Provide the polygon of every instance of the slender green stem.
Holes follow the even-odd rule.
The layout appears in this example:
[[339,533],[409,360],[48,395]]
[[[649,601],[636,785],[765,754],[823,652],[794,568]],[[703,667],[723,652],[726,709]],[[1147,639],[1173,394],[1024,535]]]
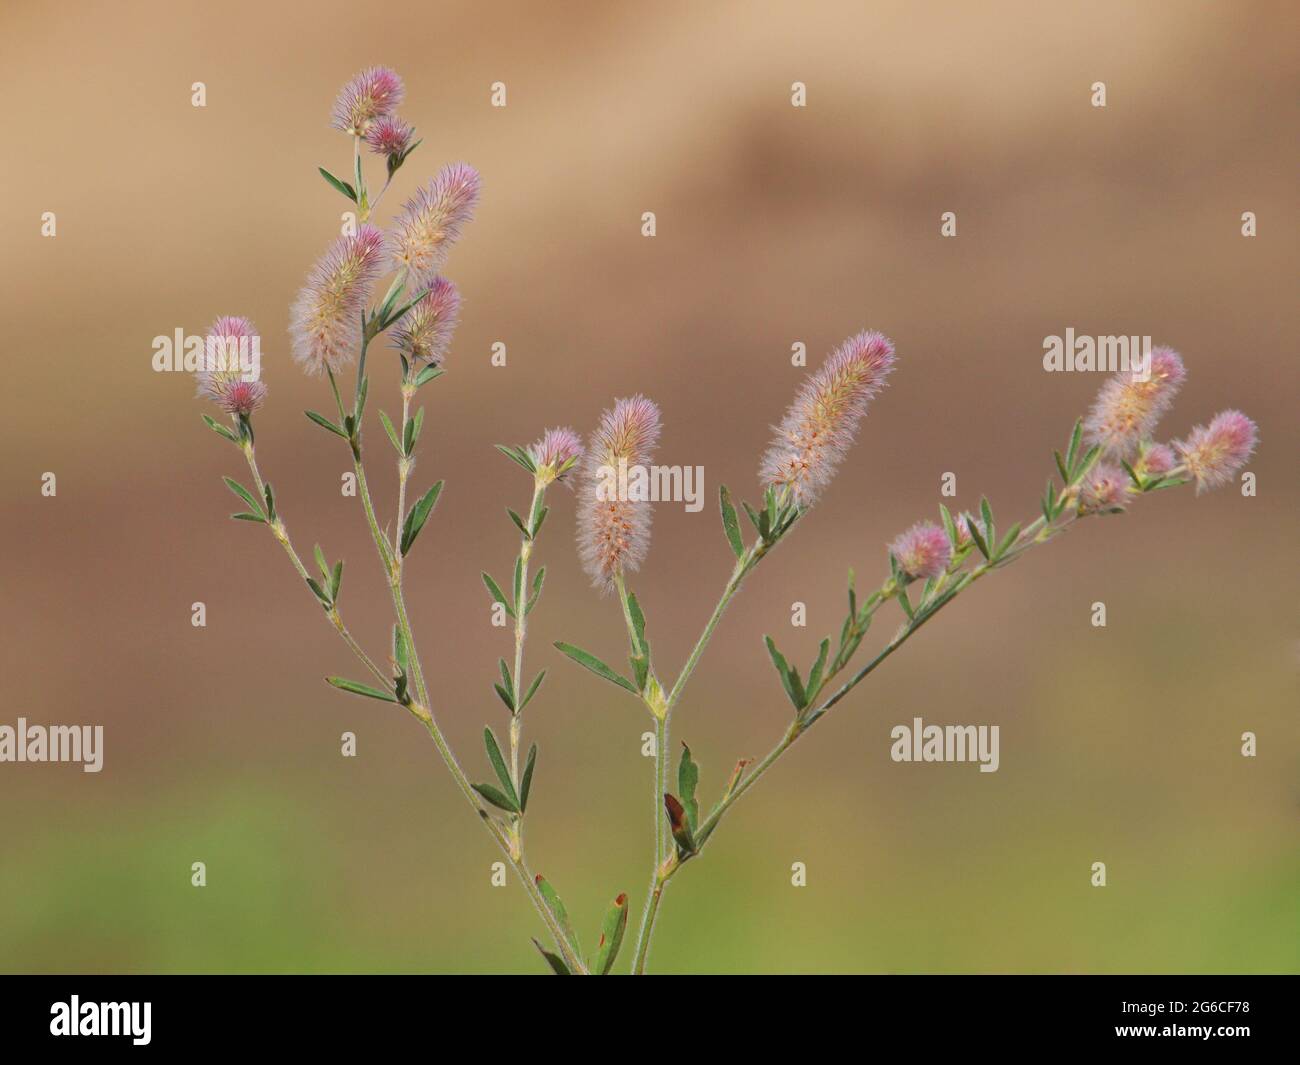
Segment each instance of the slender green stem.
[[[369,657],[344,624],[337,606],[332,606],[326,612],[330,622],[359,660],[386,688],[391,684],[391,678]],[[283,522],[278,516],[270,525],[270,530],[285,551],[298,574],[305,582],[309,579],[309,575],[290,539]],[[257,464],[253,444],[245,442],[242,447],[257,489],[259,498],[265,499],[265,486]]]

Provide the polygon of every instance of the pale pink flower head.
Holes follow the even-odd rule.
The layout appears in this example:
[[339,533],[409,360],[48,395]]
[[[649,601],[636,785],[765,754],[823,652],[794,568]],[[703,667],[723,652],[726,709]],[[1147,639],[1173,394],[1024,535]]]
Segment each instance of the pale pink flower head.
[[528,448],[528,452],[537,468],[537,476],[544,483],[555,481],[564,481],[572,485],[568,478],[569,472],[582,456],[584,449],[581,439],[570,427],[547,429],[542,438]]
[[205,338],[204,368],[196,372],[197,395],[212,401],[225,413],[233,415],[250,415],[260,406],[267,392],[266,386],[257,376],[260,372],[260,337],[253,323],[247,317],[221,316],[214,321]]
[[427,284],[442,267],[452,244],[458,237],[462,228],[471,218],[479,197],[481,182],[478,172],[463,162],[444,167],[428,185],[417,190],[394,222],[391,238],[396,265],[407,268],[415,286]]
[[982,521],[975,519],[963,512],[957,515],[953,522],[956,534],[956,546],[960,548],[972,542],[971,528],[972,522],[987,542],[987,532]]
[[837,348],[814,375],[801,385],[795,400],[780,423],[759,467],[762,484],[789,491],[794,502],[803,507],[811,506],[831,480],[851,444],[869,401],[882,387],[896,360],[892,342],[880,333],[871,331],[854,335]]
[[365,141],[370,151],[376,154],[387,156],[399,156],[407,150],[413,133],[413,128],[396,116],[386,116],[373,121],[365,135]]
[[933,522],[924,521],[917,523],[900,535],[889,545],[888,550],[909,579],[926,579],[938,577],[946,570],[952,559],[952,547],[944,529]]
[[445,357],[458,321],[460,298],[457,288],[453,282],[439,276],[399,321],[392,334],[392,344],[411,361],[440,365]]
[[1150,438],[1159,420],[1168,410],[1186,375],[1184,364],[1177,352],[1167,347],[1152,348],[1148,375],[1135,368],[1118,371],[1104,383],[1085,422],[1086,439],[1102,446],[1103,456],[1112,459],[1127,459],[1134,455],[1142,442]]
[[605,411],[585,450],[578,493],[578,539],[580,556],[595,585],[605,591],[612,589],[616,576],[636,570],[648,551],[652,509],[645,493],[648,470],[660,432],[660,412],[654,403],[642,395],[617,400],[613,408]]
[[339,92],[332,110],[332,124],[337,130],[357,136],[365,136],[374,122],[391,114],[404,100],[404,85],[401,77],[389,68],[376,66],[364,70],[352,78]]
[[1179,441],[1175,445],[1183,463],[1196,481],[1197,492],[1222,486],[1230,482],[1252,454],[1257,444],[1258,431],[1255,423],[1240,411],[1231,409],[1217,414],[1208,426],[1195,426],[1185,441]]
[[1079,496],[1080,513],[1091,514],[1113,510],[1124,505],[1132,480],[1121,467],[1107,463],[1097,463],[1080,483]]
[[1175,467],[1177,460],[1173,450],[1170,446],[1160,443],[1153,443],[1143,448],[1137,461],[1134,465],[1135,472],[1144,477],[1152,479],[1162,477],[1167,474]]
[[292,308],[290,330],[293,357],[309,372],[319,374],[326,368],[336,372],[357,354],[361,337],[361,317],[373,282],[384,273],[387,263],[386,242],[383,232],[369,224],[363,224],[355,235],[338,237],[312,268]]

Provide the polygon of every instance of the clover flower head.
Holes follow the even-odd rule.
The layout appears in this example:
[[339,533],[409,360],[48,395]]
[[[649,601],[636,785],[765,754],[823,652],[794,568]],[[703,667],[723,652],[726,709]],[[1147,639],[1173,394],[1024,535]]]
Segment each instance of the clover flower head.
[[413,283],[417,286],[429,283],[444,264],[451,246],[458,237],[462,228],[471,218],[479,197],[481,180],[476,170],[466,164],[456,163],[444,167],[427,186],[421,188],[408,200],[394,224],[391,237],[395,262],[408,270]]
[[[266,385],[259,379],[246,380],[245,362],[255,344],[260,344],[260,337],[253,323],[245,317],[221,316],[216,319],[205,336],[204,367],[196,372],[197,394],[213,402],[224,412],[231,415],[249,415],[261,406],[267,391]],[[260,366],[255,363],[252,369],[260,373]]]
[[528,452],[537,468],[537,476],[544,484],[562,480],[572,486],[568,478],[569,472],[582,457],[584,449],[581,439],[570,427],[558,427],[546,430],[541,439],[528,448]]
[[1125,459],[1134,455],[1142,441],[1150,438],[1161,417],[1167,412],[1186,376],[1184,364],[1177,352],[1167,347],[1152,348],[1147,374],[1136,368],[1118,371],[1104,383],[1085,422],[1086,439],[1101,446],[1104,458]]
[[578,544],[582,561],[595,586],[609,592],[619,574],[633,572],[641,564],[648,550],[651,522],[650,503],[629,474],[634,467],[646,472],[660,433],[660,414],[657,406],[643,395],[617,400],[613,407],[605,411],[596,430],[591,434],[582,465],[579,492]]
[[905,574],[912,579],[927,579],[937,577],[946,570],[952,559],[952,547],[944,528],[932,522],[925,521],[917,523],[897,537],[888,547],[889,553],[894,557]]
[[836,349],[813,376],[803,384],[781,423],[774,428],[774,437],[760,464],[760,479],[764,485],[789,490],[794,501],[803,508],[812,505],[831,480],[851,444],[869,401],[882,387],[896,360],[893,343],[879,332],[867,331],[853,336]]
[[385,116],[374,121],[367,130],[364,138],[368,148],[373,153],[386,156],[399,156],[407,150],[413,134],[413,128],[397,116]]
[[1121,467],[1108,463],[1097,463],[1080,483],[1079,496],[1080,513],[1092,514],[1110,511],[1123,506],[1126,499],[1128,488],[1132,482],[1128,474]]
[[1175,467],[1177,460],[1173,449],[1168,445],[1161,443],[1152,443],[1143,447],[1134,466],[1135,472],[1148,478],[1154,478],[1161,477],[1167,474]]
[[458,290],[454,283],[439,276],[399,321],[392,334],[392,344],[410,360],[440,366],[445,357],[458,321],[460,298]]
[[360,320],[372,283],[384,273],[388,261],[385,235],[373,225],[363,224],[356,234],[342,236],[335,240],[313,267],[292,308],[290,329],[292,356],[309,372],[319,374],[326,368],[336,372],[355,356],[360,342]]
[[387,67],[377,66],[363,70],[346,83],[340,91],[333,107],[331,124],[340,131],[357,136],[366,136],[375,120],[389,116],[404,100],[404,85],[400,76]]
[[1258,432],[1255,422],[1238,410],[1230,409],[1217,414],[1207,426],[1196,426],[1184,441],[1175,442],[1175,447],[1182,461],[1195,480],[1197,493],[1230,483],[1252,454],[1257,444]]

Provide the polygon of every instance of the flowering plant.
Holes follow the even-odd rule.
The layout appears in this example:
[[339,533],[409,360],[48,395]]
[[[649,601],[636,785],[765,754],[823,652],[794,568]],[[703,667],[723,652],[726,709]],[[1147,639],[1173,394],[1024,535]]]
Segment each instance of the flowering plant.
[[[721,595],[685,663],[670,684],[655,668],[644,610],[627,583],[648,552],[652,505],[643,494],[611,488],[611,471],[649,466],[660,434],[660,409],[644,395],[618,399],[585,442],[570,428],[551,428],[530,446],[497,446],[532,479],[531,500],[523,512],[508,511],[521,542],[505,586],[485,571],[481,578],[493,603],[513,624],[512,658],[501,657],[495,691],[510,715],[506,743],[484,728],[487,782],[472,782],[439,728],[405,601],[404,564],[439,499],[443,482],[434,483],[408,505],[408,486],[423,425],[423,409],[411,411],[420,389],[442,376],[459,311],[458,288],[439,273],[479,199],[480,177],[466,164],[448,165],[409,199],[385,232],[370,221],[401,166],[420,143],[395,111],[404,98],[403,82],[393,71],[374,67],[354,77],[338,95],[332,124],[354,142],[350,182],[322,169],[323,178],[357,207],[357,226],[335,240],[311,269],[291,314],[292,353],[306,371],[327,378],[336,416],[307,411],[307,419],[348,446],[366,519],[385,575],[394,614],[391,654],[384,666],[364,650],[344,624],[339,605],[344,565],[315,547],[313,576],[291,540],[275,493],[258,468],[252,418],[266,400],[266,385],[238,369],[233,351],[258,334],[246,317],[218,317],[209,331],[209,350],[220,356],[199,374],[199,392],[229,417],[226,423],[204,415],[210,429],[239,448],[249,467],[253,487],[225,478],[246,508],[232,517],[267,526],[342,639],[370,675],[365,682],[331,676],[326,681],[344,692],[400,706],[426,729],[466,800],[514,869],[547,930],[548,943],[534,942],[553,971],[564,974],[609,974],[619,957],[630,917],[626,892],[612,900],[592,949],[586,952],[552,883],[534,873],[525,855],[524,826],[539,755],[535,743],[523,755],[522,718],[546,676],[525,670],[527,623],[542,594],[546,568],[532,569],[547,514],[546,491],[558,481],[575,490],[580,558],[597,589],[616,596],[628,639],[628,670],[617,669],[587,650],[560,641],[560,653],[642,704],[654,723],[654,837],[649,884],[630,955],[632,972],[644,972],[662,898],[668,883],[707,847],[729,810],[803,735],[960,593],[1086,518],[1122,513],[1143,495],[1193,482],[1198,492],[1228,483],[1256,447],[1256,426],[1239,411],[1227,410],[1172,444],[1156,442],[1154,433],[1186,376],[1181,356],[1166,347],[1106,380],[1088,416],[1076,422],[1031,520],[1000,525],[985,498],[975,513],[952,514],[941,504],[938,522],[922,520],[896,537],[887,547],[887,571],[875,589],[860,597],[850,571],[846,613],[837,638],[823,638],[811,666],[801,672],[767,636],[766,647],[792,711],[789,724],[766,758],[738,761],[711,810],[701,813],[698,765],[684,743],[671,782],[669,735],[674,710],[729,605],[757,566],[816,504],[846,457],[870,401],[884,386],[897,361],[893,343],[879,332],[862,332],[846,340],[801,387],[760,462],[760,501],[739,504],[752,529],[743,530],[735,500],[725,485],[718,494],[723,533],[735,559]],[[398,354],[401,419],[377,414],[397,457],[398,511],[394,532],[379,523],[367,481],[362,427],[369,393],[367,350],[383,334]],[[855,659],[876,615],[892,602],[901,613],[901,626],[864,664]],[[364,173],[362,148],[385,159],[385,182],[372,202]],[[356,361],[350,401],[346,403],[337,377]],[[372,289],[389,273],[393,280],[377,300]]]

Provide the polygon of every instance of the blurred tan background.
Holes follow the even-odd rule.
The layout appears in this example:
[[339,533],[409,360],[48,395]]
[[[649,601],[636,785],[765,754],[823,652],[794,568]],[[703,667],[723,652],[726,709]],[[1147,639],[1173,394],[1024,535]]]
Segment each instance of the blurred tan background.
[[[720,480],[753,498],[758,454],[803,373],[788,364],[791,343],[806,342],[812,364],[859,327],[892,335],[902,362],[830,495],[756,575],[726,622],[674,721],[703,766],[702,799],[711,804],[736,757],[763,754],[786,724],[787,707],[760,643],[768,631],[800,662],[841,622],[845,570],[878,579],[888,538],[937,507],[941,473],[955,471],[962,508],[986,491],[1000,515],[1033,517],[1051,459],[1100,381],[1040,370],[1045,334],[1148,334],[1183,351],[1191,375],[1166,429],[1173,436],[1231,405],[1259,420],[1258,495],[1159,493],[1126,517],[1091,523],[966,595],[794,749],[670,889],[651,966],[662,971],[1294,971],[1300,962],[1295,602],[1297,15],[1286,3],[57,4],[8,0],[0,14],[0,92],[8,125],[0,177],[0,304],[6,348],[1,720],[106,726],[105,769],[0,764],[0,969],[23,971],[540,971],[527,937],[540,929],[519,887],[490,888],[491,849],[419,728],[397,711],[328,689],[319,678],[356,670],[269,536],[237,522],[220,474],[241,475],[240,455],[203,428],[189,378],[150,370],[151,338],[243,313],[261,326],[269,403],[258,419],[258,454],[299,547],[347,557],[343,614],[375,655],[387,642],[386,597],[358,505],[338,492],[347,450],[301,416],[330,400],[288,360],[287,308],[310,264],[336,232],[344,203],[314,169],[347,170],[350,145],[327,125],[334,92],[363,65],[391,64],[407,82],[405,115],[425,138],[384,206],[390,210],[442,162],[464,158],[483,172],[483,204],[446,268],[466,297],[448,376],[429,387],[419,486],[445,476],[448,487],[408,569],[415,626],[445,728],[474,776],[483,779],[482,723],[506,724],[489,682],[509,636],[490,625],[479,569],[505,576],[517,542],[503,508],[527,505],[528,479],[491,449],[566,423],[586,433],[611,397],[644,390],[664,407],[663,463],[705,465],[707,507],[660,506],[649,561],[637,578],[661,675],[679,669],[730,568],[714,502]],[[561,638],[621,661],[616,605],[591,593],[574,557],[572,503],[560,492],[540,549],[549,571],[528,660],[551,671],[526,720],[541,753],[529,819],[529,849],[590,939],[609,896],[644,890],[651,832],[643,712],[550,649]],[[891,763],[889,729],[911,720],[1001,725],[1001,770]],[[370,473],[382,511],[392,513],[395,481],[378,424],[370,424]],[[397,405],[392,355],[375,350],[370,410]],[[1091,862],[1107,862],[1109,887],[1089,887]],[[939,237],[941,212],[957,212],[958,238]],[[808,629],[789,626],[794,600],[808,603]],[[339,757],[342,731],[358,734],[357,758]],[[808,887],[790,887],[791,862],[807,862]],[[1258,758],[1239,755],[1244,730],[1258,733]],[[808,107],[790,107],[791,82],[807,83]],[[40,237],[41,212],[57,213],[58,237]],[[506,82],[508,107],[488,106],[493,81]],[[1240,236],[1241,212],[1258,214],[1259,236]],[[193,861],[207,862],[208,887],[189,886]],[[1107,83],[1106,109],[1088,105],[1093,81]],[[1095,600],[1108,604],[1108,627],[1089,626]],[[40,496],[42,472],[57,473],[58,497]],[[488,363],[496,340],[508,344],[508,368]],[[192,82],[207,83],[207,108],[190,106]],[[192,602],[207,603],[207,628],[190,626]],[[658,236],[638,233],[646,210],[657,212]]]

